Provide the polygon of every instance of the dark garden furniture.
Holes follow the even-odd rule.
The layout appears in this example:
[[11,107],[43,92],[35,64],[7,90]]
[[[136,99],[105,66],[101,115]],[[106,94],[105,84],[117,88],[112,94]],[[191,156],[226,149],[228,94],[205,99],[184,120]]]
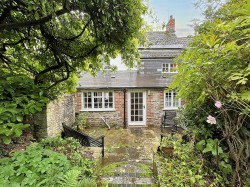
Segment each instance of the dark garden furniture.
[[161,123],[161,131],[164,132],[164,128],[165,129],[170,132],[176,132],[177,130],[177,125],[175,120],[176,114],[176,112],[174,111],[165,111],[164,115],[162,116]]

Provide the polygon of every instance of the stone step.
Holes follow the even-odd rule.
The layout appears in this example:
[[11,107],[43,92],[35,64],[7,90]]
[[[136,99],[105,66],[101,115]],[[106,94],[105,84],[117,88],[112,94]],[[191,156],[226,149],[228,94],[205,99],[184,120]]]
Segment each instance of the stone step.
[[157,185],[147,184],[108,184],[108,186],[106,187],[159,187]]
[[148,173],[142,172],[133,172],[127,173],[119,172],[119,171],[117,172],[113,171],[115,172],[110,172],[107,174],[102,175],[102,177],[107,177],[112,176],[117,177],[121,176],[124,177],[128,176],[126,177],[147,177],[148,175],[152,176],[153,174],[153,172]]
[[124,177],[120,176],[122,177],[102,177],[101,180],[103,182],[108,182],[109,185],[113,184],[120,185],[125,185],[123,186],[130,185],[151,185],[155,183],[154,178],[150,177],[152,178],[148,178],[144,177],[146,178],[130,177]]

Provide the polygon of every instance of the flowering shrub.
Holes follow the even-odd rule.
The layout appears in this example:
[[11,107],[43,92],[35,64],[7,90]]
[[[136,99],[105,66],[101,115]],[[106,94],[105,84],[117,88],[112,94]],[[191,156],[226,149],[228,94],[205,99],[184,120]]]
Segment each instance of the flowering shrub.
[[[221,172],[227,171],[224,177],[231,179],[231,186],[243,186],[250,177],[249,167],[249,155],[250,145],[250,80],[250,48],[249,41],[250,23],[250,2],[246,0],[229,0],[222,8],[217,11],[212,18],[206,21],[198,27],[198,31],[190,45],[181,55],[177,60],[178,68],[178,73],[175,80],[170,87],[173,89],[178,89],[180,97],[185,98],[186,102],[185,110],[182,121],[189,127],[191,131],[196,133],[196,139],[202,152],[204,157],[213,165],[215,170],[219,168]],[[217,151],[220,146],[222,152]]]
[[222,103],[220,101],[216,101],[215,104],[215,105],[219,110],[222,106]]
[[207,117],[207,123],[214,124],[216,124],[216,119],[210,115]]

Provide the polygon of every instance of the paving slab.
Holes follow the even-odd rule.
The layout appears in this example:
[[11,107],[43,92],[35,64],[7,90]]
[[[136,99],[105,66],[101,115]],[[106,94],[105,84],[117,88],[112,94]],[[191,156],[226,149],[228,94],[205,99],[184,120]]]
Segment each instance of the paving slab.
[[157,149],[160,144],[160,128],[159,127],[155,128],[140,128],[118,129],[111,129],[109,130],[101,128],[92,129],[88,129],[86,133],[92,136],[96,136],[105,135],[105,156],[101,160],[102,165],[100,169],[101,170],[103,169],[99,177],[100,183],[108,183],[108,186],[156,186],[155,181],[153,174],[153,153],[157,151]]

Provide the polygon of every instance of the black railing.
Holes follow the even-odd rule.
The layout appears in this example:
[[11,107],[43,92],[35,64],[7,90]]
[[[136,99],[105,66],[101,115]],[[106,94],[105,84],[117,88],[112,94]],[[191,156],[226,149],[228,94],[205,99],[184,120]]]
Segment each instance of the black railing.
[[75,130],[68,126],[64,124],[62,124],[64,131],[64,137],[72,137],[79,140],[81,145],[83,146],[90,147],[102,147],[102,157],[104,157],[104,137],[106,136],[101,136],[97,138],[90,137],[90,136],[82,132]]

